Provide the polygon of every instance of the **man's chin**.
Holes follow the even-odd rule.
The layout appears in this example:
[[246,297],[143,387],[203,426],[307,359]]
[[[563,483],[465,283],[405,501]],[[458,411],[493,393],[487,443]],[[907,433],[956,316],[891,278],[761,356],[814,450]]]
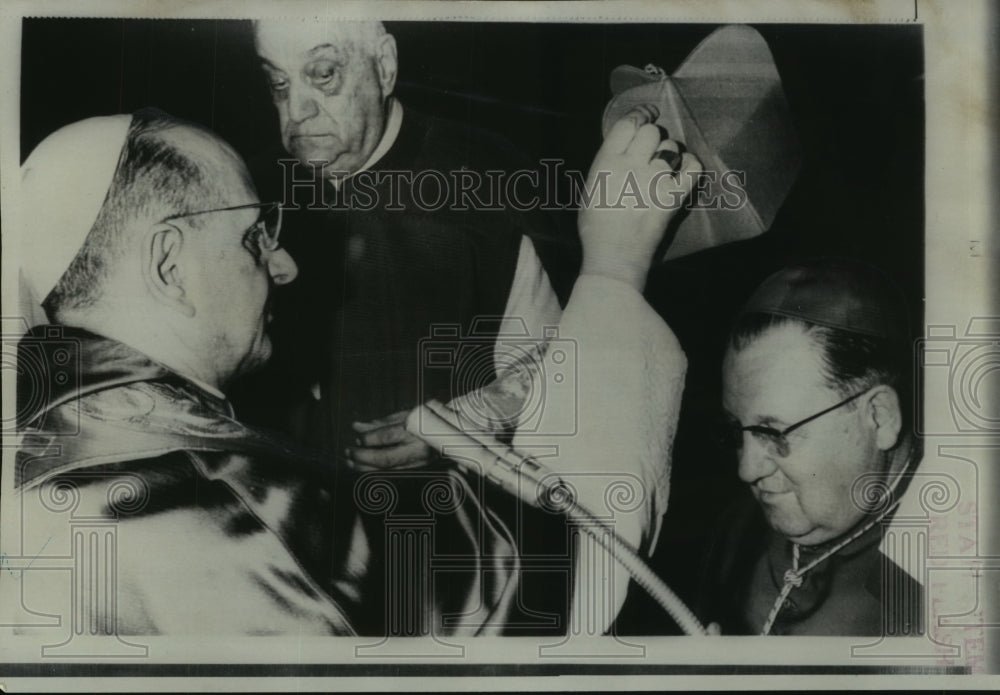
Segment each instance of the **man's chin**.
[[338,147],[325,148],[321,147],[306,147],[299,145],[293,140],[288,150],[298,161],[301,166],[310,167],[315,172],[325,178],[351,174],[358,170],[363,163],[357,154],[345,151]]
[[805,519],[788,513],[782,509],[764,505],[763,509],[765,517],[770,527],[776,532],[792,541],[800,544],[809,545],[820,542],[820,540],[813,540],[813,536],[820,531]]
[[273,352],[272,344],[269,337],[264,335],[254,348],[240,364],[236,377],[242,377],[257,371],[264,367],[271,357]]
[[273,352],[273,347],[270,338],[265,333],[261,340],[260,345],[254,356],[255,358],[252,369],[254,370],[262,368],[271,359]]

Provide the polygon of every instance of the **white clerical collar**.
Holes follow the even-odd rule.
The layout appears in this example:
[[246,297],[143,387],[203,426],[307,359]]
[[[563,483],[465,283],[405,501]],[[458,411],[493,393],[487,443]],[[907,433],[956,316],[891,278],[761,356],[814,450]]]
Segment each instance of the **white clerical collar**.
[[336,189],[343,181],[361,172],[369,169],[385,156],[394,144],[399,134],[403,117],[403,108],[400,102],[394,97],[389,97],[389,111],[385,129],[378,145],[363,166],[348,176],[329,179]]

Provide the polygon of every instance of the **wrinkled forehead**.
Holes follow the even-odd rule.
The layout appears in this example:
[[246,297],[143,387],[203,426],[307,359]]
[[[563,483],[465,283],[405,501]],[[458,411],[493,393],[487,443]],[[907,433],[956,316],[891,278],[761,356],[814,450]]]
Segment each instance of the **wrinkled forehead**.
[[348,58],[362,49],[367,37],[374,33],[370,23],[304,20],[259,20],[254,23],[255,46],[259,56],[278,68],[299,63],[318,55],[331,55]]
[[723,379],[724,399],[730,407],[736,407],[756,413],[764,412],[782,414],[796,412],[802,401],[811,399],[813,395],[823,396],[827,389],[823,373],[822,350],[800,325],[785,324],[767,329],[740,349],[728,348],[723,363]]

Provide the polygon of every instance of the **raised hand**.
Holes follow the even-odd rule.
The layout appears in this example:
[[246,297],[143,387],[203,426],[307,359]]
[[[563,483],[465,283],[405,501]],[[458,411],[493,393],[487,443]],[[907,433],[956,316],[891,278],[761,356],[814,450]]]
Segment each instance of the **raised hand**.
[[692,153],[683,153],[680,144],[664,137],[664,130],[653,123],[658,114],[653,106],[643,106],[632,110],[612,127],[594,160],[586,183],[591,195],[581,203],[578,224],[584,255],[581,273],[605,275],[625,281],[642,291],[653,256],[671,219],[680,211],[701,170],[701,163]]

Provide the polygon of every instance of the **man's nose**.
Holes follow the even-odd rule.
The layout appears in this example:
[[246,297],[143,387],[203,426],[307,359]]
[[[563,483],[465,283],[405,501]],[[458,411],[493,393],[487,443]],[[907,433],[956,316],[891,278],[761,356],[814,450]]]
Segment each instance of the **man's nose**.
[[297,265],[288,252],[284,248],[279,248],[268,254],[267,265],[268,271],[275,285],[284,285],[290,283],[297,277],[298,271]]
[[776,466],[766,446],[750,433],[745,431],[743,445],[739,454],[738,473],[739,477],[744,483],[751,484],[760,479],[766,477],[775,471]]
[[292,121],[297,122],[301,122],[309,119],[317,115],[318,111],[318,106],[313,96],[309,87],[302,85],[297,85],[293,82],[289,89],[289,116]]

